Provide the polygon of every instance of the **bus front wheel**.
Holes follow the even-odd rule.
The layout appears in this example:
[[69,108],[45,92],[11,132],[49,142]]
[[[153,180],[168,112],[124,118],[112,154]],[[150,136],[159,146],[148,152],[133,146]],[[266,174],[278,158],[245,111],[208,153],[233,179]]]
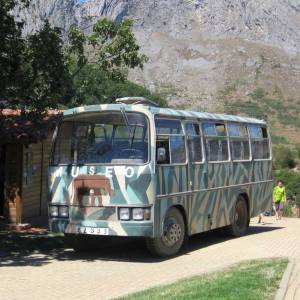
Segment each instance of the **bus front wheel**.
[[163,225],[163,231],[160,237],[146,240],[147,247],[150,252],[154,255],[164,257],[175,255],[181,248],[185,240],[186,230],[184,221],[183,217],[181,213],[177,208],[173,207],[167,213],[164,220]]
[[237,237],[244,235],[248,227],[248,222],[249,218],[248,217],[248,210],[246,201],[243,196],[239,196],[236,201],[233,213],[231,225],[226,228],[228,233],[232,236]]

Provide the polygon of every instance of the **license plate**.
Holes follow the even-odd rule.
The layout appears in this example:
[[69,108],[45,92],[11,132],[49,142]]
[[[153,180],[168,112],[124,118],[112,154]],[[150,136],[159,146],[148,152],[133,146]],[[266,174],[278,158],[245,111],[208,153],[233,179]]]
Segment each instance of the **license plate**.
[[98,235],[109,235],[109,228],[103,228],[87,227],[77,226],[76,229],[77,233],[81,234]]

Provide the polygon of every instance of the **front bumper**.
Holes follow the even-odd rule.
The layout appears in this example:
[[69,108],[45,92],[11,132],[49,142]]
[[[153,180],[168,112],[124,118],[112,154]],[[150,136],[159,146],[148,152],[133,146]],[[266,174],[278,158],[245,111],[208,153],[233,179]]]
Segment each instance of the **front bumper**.
[[109,228],[109,236],[147,237],[153,237],[153,221],[92,221],[81,221],[73,222],[69,220],[57,218],[51,218],[49,221],[49,226],[51,231],[55,232],[59,232],[69,234],[78,234],[77,229],[78,226],[86,227],[103,228]]

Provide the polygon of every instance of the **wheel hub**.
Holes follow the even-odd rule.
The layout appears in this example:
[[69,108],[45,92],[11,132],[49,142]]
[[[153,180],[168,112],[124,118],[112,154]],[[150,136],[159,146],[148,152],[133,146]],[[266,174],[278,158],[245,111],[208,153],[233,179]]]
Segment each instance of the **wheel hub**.
[[171,247],[177,243],[180,239],[182,234],[182,230],[179,224],[174,220],[169,220],[164,226],[163,236],[163,240],[165,244],[169,247]]

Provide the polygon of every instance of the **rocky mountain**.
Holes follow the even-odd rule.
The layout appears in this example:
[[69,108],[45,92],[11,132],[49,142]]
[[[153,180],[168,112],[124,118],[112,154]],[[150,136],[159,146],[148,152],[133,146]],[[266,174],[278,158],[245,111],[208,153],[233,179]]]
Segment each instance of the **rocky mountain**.
[[129,74],[132,80],[164,95],[172,106],[214,111],[228,111],[257,116],[267,113],[273,124],[277,136],[287,136],[287,140],[300,142],[300,83],[300,0],[84,0],[46,0],[32,0],[31,6],[26,10],[19,11],[15,14],[27,21],[26,34],[39,28],[46,17],[55,25],[67,29],[73,24],[88,32],[97,19],[103,16],[111,17],[118,22],[125,16],[134,19],[134,31],[143,51],[150,59],[143,70],[134,70]]

